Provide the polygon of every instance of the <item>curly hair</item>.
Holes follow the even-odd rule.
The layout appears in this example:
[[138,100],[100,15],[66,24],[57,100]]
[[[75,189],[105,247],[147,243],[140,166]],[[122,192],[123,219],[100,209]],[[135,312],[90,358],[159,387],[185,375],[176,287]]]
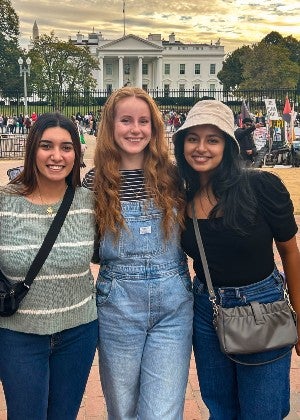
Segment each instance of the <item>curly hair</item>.
[[23,187],[18,190],[23,195],[29,195],[36,189],[38,182],[38,171],[36,161],[37,150],[41,139],[45,130],[54,127],[59,127],[68,131],[71,137],[75,153],[75,158],[74,165],[70,173],[66,178],[67,185],[72,185],[74,188],[81,185],[80,176],[80,160],[81,148],[78,130],[74,123],[67,117],[57,112],[53,113],[46,113],[39,116],[36,121],[30,129],[27,139],[26,144],[24,164],[24,170],[15,178],[9,184],[17,184]]
[[153,99],[142,89],[135,87],[124,87],[113,92],[105,104],[97,136],[94,161],[95,169],[94,190],[97,198],[95,212],[101,238],[107,230],[112,232],[117,239],[121,228],[127,228],[122,213],[119,192],[121,184],[121,176],[119,171],[121,160],[120,151],[114,139],[114,119],[117,105],[120,100],[130,97],[138,98],[146,102],[150,109],[152,133],[150,141],[144,151],[144,167],[145,187],[148,194],[163,213],[162,226],[165,239],[169,237],[174,223],[178,223],[183,228],[185,204],[184,194],[176,167],[172,162],[169,155],[167,141],[165,136],[164,125],[161,113]]

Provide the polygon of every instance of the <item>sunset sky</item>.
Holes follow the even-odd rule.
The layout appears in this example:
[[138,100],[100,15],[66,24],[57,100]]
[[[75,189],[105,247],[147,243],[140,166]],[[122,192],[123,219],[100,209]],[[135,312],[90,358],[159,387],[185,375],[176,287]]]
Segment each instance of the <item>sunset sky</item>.
[[[164,0],[125,0],[125,35],[132,34],[145,38],[150,33],[160,33],[166,41],[170,33],[174,32],[177,40],[184,42],[215,43],[218,39],[225,48],[225,54],[241,46],[258,42],[271,31],[276,31],[285,36],[292,35],[300,41],[300,0],[187,0],[168,1]],[[123,0],[12,0],[12,5],[20,18],[21,45],[26,48],[32,34],[32,26],[36,19],[40,35],[54,30],[56,36],[63,40],[67,40],[79,31],[85,35],[93,31],[97,32],[101,31],[105,39],[115,39],[123,36],[124,30]]]

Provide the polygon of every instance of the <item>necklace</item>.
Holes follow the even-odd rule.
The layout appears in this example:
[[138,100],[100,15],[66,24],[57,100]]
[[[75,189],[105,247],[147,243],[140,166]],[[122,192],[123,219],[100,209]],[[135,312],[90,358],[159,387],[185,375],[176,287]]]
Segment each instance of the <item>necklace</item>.
[[44,206],[47,206],[46,213],[48,214],[52,214],[53,212],[53,208],[52,206],[45,203],[41,195],[40,190],[39,191],[39,196],[41,201]]
[[[45,202],[42,197],[39,187],[38,188],[38,194],[40,199],[40,203],[41,202],[43,206],[47,206],[46,211],[46,213],[50,215],[53,214],[54,210],[53,206],[54,205],[50,204],[45,203]],[[59,201],[61,198],[62,197],[58,197],[60,198],[56,201]]]

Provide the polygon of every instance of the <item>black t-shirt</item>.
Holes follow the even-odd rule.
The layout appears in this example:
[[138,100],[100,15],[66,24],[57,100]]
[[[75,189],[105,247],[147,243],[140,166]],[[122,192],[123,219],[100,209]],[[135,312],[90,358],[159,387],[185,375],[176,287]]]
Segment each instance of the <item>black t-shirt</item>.
[[[252,177],[251,183],[255,191],[259,207],[258,217],[255,225],[251,225],[246,235],[241,235],[232,230],[223,227],[222,218],[218,218],[213,221],[208,219],[199,219],[198,222],[205,250],[213,285],[217,287],[226,287],[248,285],[259,281],[270,275],[274,267],[273,238],[280,242],[288,241],[297,233],[297,227],[293,213],[293,205],[287,190],[279,178],[271,173],[257,170],[257,175]],[[193,266],[198,278],[205,282],[205,278],[195,236],[192,219],[188,217],[186,223],[186,229],[182,235],[182,245],[184,250],[194,261]]]

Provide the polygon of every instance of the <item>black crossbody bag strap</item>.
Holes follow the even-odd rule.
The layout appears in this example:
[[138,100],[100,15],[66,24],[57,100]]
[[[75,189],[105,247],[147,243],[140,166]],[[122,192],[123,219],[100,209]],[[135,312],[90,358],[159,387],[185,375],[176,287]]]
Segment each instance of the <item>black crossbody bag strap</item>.
[[23,282],[24,286],[29,289],[34,279],[40,270],[48,256],[58,235],[63,224],[66,216],[72,203],[75,192],[75,188],[68,186],[64,195],[63,200],[52,222],[50,227],[38,252],[31,265]]

